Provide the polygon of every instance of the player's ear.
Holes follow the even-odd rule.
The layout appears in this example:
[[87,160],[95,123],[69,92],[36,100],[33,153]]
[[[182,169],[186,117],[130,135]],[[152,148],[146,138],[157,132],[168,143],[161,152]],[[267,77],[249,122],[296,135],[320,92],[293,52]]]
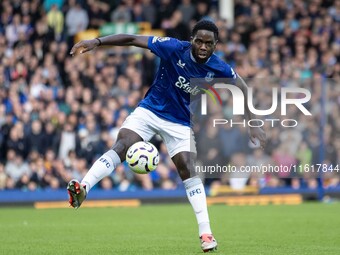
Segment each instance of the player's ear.
[[190,41],[192,44],[193,40],[193,36],[190,36]]

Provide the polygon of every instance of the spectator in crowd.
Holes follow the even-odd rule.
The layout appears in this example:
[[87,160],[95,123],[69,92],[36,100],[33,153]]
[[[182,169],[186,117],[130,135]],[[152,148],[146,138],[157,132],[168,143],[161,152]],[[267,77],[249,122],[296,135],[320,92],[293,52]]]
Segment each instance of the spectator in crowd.
[[153,26],[154,26],[156,19],[156,7],[153,5],[151,0],[142,0],[142,15],[144,20],[142,20],[148,22]]
[[74,38],[77,33],[83,31],[88,27],[89,21],[88,13],[82,7],[80,3],[75,0],[69,0],[69,4],[70,8],[68,9],[66,13],[66,17],[65,21],[67,29],[68,42],[69,48],[73,45],[74,41]]
[[181,12],[177,10],[176,9],[168,21],[167,26],[162,28],[165,30],[167,36],[177,38],[180,40],[187,41],[191,40],[190,39],[189,37],[190,31],[185,23],[183,23],[183,16]]
[[47,148],[46,145],[45,139],[45,134],[43,130],[43,125],[41,121],[42,120],[37,119],[35,120],[33,120],[31,124],[31,130],[30,130],[28,135],[27,136],[27,141],[28,151],[36,151],[40,154],[44,154]]
[[57,9],[61,10],[62,7],[64,3],[64,0],[44,0],[43,3],[44,10],[47,14],[52,8],[55,8],[53,7],[54,5]]
[[155,24],[155,28],[163,28],[163,29],[168,27],[169,20],[175,10],[175,7],[170,0],[161,0],[160,3],[160,4],[157,9],[156,20],[154,26]]
[[94,0],[87,0],[88,11],[89,19],[89,28],[96,29],[100,28],[100,27],[110,20],[107,14],[108,13],[110,8],[109,5],[103,2]]
[[53,4],[47,14],[47,20],[49,27],[53,29],[55,37],[54,37],[56,41],[60,41],[62,38],[62,34],[64,27],[64,17],[63,13],[59,10],[57,5],[55,4]]
[[179,5],[177,9],[181,12],[184,24],[190,24],[191,21],[195,13],[195,9],[194,5],[193,5],[191,0],[182,0],[180,5]]
[[17,154],[15,151],[10,149],[7,154],[7,162],[5,166],[5,171],[9,178],[10,178],[15,182],[19,181],[22,177],[24,175],[30,176],[30,171],[31,171],[28,165],[24,160],[22,155],[21,154]]
[[132,21],[132,11],[129,7],[125,1],[122,1],[114,11],[112,12],[111,17],[111,22],[115,23],[119,22],[120,23],[127,23]]
[[15,14],[11,23],[7,26],[6,27],[6,39],[9,45],[9,46],[13,46],[19,39],[19,37],[20,33],[24,33],[26,29],[25,25],[22,24],[22,18],[20,14]]
[[0,190],[4,190],[6,187],[6,183],[8,176],[5,172],[5,169],[3,164],[1,162],[0,164]]

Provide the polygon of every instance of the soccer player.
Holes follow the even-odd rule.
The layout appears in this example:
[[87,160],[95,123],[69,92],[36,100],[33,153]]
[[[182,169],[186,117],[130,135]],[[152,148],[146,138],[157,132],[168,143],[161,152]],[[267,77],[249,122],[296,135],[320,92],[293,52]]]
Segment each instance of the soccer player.
[[[193,134],[190,124],[190,113],[189,106],[191,93],[196,92],[189,82],[191,78],[205,78],[208,74],[209,77],[234,79],[236,85],[245,91],[248,85],[235,73],[233,69],[214,54],[218,38],[218,29],[213,22],[206,20],[201,20],[193,28],[191,42],[183,41],[167,37],[146,36],[123,34],[111,35],[90,40],[85,40],[75,44],[71,50],[70,54],[84,53],[102,45],[109,46],[134,46],[149,49],[161,59],[160,65],[152,86],[138,106],[127,118],[120,129],[117,140],[114,146],[100,157],[93,165],[80,183],[76,180],[71,180],[67,187],[70,199],[70,205],[75,208],[79,208],[92,187],[103,178],[111,173],[117,165],[125,160],[127,149],[133,144],[139,141],[149,141],[156,133],[161,136],[184,184],[188,198],[192,206],[197,219],[202,250],[206,252],[217,248],[217,243],[212,234],[210,226],[204,187],[200,178],[193,175],[193,160],[196,155],[196,148],[189,142],[193,140]],[[260,128],[254,127],[249,130],[250,138],[253,142],[258,138],[262,148],[265,144],[266,139],[264,131]],[[246,105],[247,118],[251,118],[251,113]]]

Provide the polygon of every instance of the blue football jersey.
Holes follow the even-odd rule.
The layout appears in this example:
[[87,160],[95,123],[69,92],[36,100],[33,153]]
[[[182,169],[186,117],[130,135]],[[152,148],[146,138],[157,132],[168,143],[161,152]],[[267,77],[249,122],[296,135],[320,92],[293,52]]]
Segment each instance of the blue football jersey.
[[186,41],[180,41],[176,39],[168,37],[149,37],[148,48],[161,59],[159,68],[152,85],[143,99],[138,105],[151,111],[160,118],[173,122],[185,125],[190,127],[190,95],[196,95],[202,90],[197,86],[191,86],[189,82],[191,78],[229,78],[236,79],[236,74],[232,68],[214,54],[209,59],[206,63],[202,64],[197,63],[191,54],[191,43]]

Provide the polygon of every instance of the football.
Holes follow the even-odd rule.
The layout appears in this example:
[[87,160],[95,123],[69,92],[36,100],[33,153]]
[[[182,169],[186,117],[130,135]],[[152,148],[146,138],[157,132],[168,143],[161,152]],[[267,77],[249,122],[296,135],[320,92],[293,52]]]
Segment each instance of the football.
[[131,170],[139,174],[146,174],[156,169],[157,166],[159,162],[159,154],[157,148],[151,143],[142,141],[134,144],[128,149],[126,156],[126,160]]

